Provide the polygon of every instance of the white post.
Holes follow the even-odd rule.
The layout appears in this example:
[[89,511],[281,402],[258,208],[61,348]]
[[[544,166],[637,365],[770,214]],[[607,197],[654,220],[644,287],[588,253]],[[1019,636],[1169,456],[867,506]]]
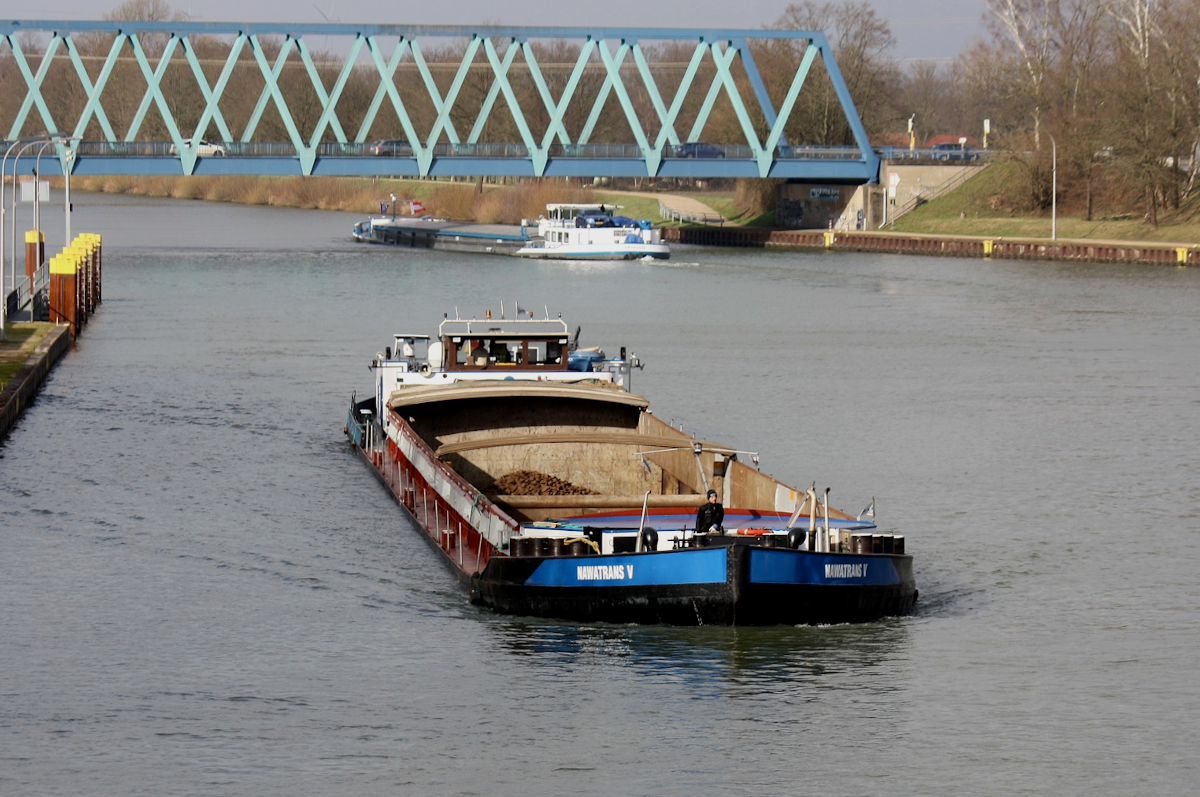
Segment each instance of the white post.
[[1046,133],[1050,136],[1052,143],[1052,241],[1057,239],[1056,231],[1057,218],[1056,207],[1057,185],[1057,152],[1056,141],[1052,134]]
[[16,215],[17,193],[17,171],[20,154],[32,144],[28,142],[15,153],[13,161],[12,178],[13,183],[12,190],[10,229],[11,239],[10,244],[10,283],[15,288],[16,282],[15,275],[16,253]]
[[65,195],[64,200],[65,231],[64,248],[70,245],[72,241],[71,228],[71,216],[72,208],[71,203],[70,186],[71,172],[75,155],[74,150],[68,150],[65,155],[64,184]]
[[[9,155],[17,143],[15,142],[7,148],[3,158],[0,162],[0,341],[6,341],[6,328],[7,296],[4,290],[4,223],[6,212],[4,203],[5,191],[4,176]],[[15,178],[13,191],[15,191]]]
[[40,235],[40,185],[41,181],[40,168],[40,159],[47,145],[43,144],[38,150],[35,159],[35,164],[33,172],[34,176],[34,231]]

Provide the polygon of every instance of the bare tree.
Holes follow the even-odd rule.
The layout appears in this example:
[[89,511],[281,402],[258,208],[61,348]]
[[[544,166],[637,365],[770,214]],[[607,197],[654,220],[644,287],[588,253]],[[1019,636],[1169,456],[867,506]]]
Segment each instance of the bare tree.
[[1020,70],[1023,93],[1030,102],[1035,136],[1040,132],[1046,99],[1045,94],[1047,80],[1059,53],[1059,44],[1055,35],[1057,22],[1061,15],[1060,0],[987,0],[989,24],[997,38],[1006,39],[1015,47]]
[[1195,186],[1200,160],[1197,156],[1200,152],[1200,5],[1190,0],[1169,0],[1163,10],[1164,45],[1166,49],[1171,89],[1174,100],[1173,106],[1178,114],[1179,137],[1176,162],[1180,166],[1187,165],[1186,181],[1182,188],[1182,199],[1186,199]]
[[[785,30],[818,30],[826,33],[841,73],[868,132],[878,132],[874,120],[885,120],[887,125],[896,117],[887,100],[895,95],[898,84],[895,64],[890,55],[896,41],[886,20],[880,18],[867,0],[844,0],[840,2],[803,1],[789,5],[772,27]],[[852,141],[847,121],[828,79],[820,81],[825,70],[814,68],[814,77],[799,104],[801,112],[794,115],[796,126],[809,128],[800,132],[799,140],[811,140],[815,143],[842,144]]]
[[1172,133],[1169,123],[1170,113],[1164,106],[1161,65],[1164,61],[1163,34],[1157,18],[1155,0],[1114,0],[1108,11],[1116,23],[1118,73],[1121,79],[1115,86],[1115,93],[1124,113],[1123,123],[1113,132],[1120,136],[1130,155],[1134,181],[1139,186],[1146,208],[1146,220],[1153,229],[1158,227],[1158,212],[1163,196],[1165,178],[1164,167],[1171,156],[1169,140]]

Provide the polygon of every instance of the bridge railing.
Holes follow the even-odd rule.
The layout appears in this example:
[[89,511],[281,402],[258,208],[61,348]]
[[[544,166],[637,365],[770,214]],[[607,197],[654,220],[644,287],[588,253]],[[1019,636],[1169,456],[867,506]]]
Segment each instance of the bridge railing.
[[894,162],[921,161],[945,162],[982,161],[991,161],[997,154],[995,150],[975,148],[952,149],[948,150],[927,147],[911,149],[903,147],[876,147],[875,150],[882,160]]
[[[178,157],[177,147],[169,141],[137,141],[131,142],[79,141],[74,149],[78,156],[107,157]],[[440,143],[433,145],[431,151],[435,157],[472,157],[528,159],[530,154],[525,144],[518,142],[483,142],[479,143]],[[627,143],[590,143],[586,144],[551,144],[547,150],[549,157],[612,159],[641,159],[644,153],[639,145]],[[322,157],[372,157],[379,156],[408,158],[416,157],[411,146],[404,142],[386,145],[381,152],[376,152],[374,142],[346,143],[333,141],[317,144],[316,153]],[[221,148],[221,155],[229,157],[294,157],[297,152],[293,143],[282,141],[262,141],[242,142],[205,139],[205,143]],[[859,156],[858,149],[849,147],[785,146],[777,148],[776,158],[796,160],[848,160]],[[722,156],[706,160],[735,159],[752,160],[756,155],[748,145],[720,145]],[[665,159],[685,160],[666,147],[663,154]],[[933,159],[925,153],[924,159]]]

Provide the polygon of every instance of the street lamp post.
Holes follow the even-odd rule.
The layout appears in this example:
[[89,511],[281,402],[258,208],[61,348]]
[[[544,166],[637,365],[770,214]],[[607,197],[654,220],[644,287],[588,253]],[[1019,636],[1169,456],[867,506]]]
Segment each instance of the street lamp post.
[[[34,199],[35,203],[34,212],[34,230],[40,235],[40,160],[45,150],[53,144],[61,143],[63,139],[57,139],[44,142],[38,150],[34,168],[35,184]],[[69,244],[69,239],[64,245]],[[41,263],[35,264],[40,267]]]
[[70,149],[65,152],[64,185],[64,210],[65,228],[64,247],[71,245],[72,241],[71,226],[71,217],[72,211],[70,182],[75,156],[75,151]]
[[7,173],[8,156],[18,149],[13,158],[12,179],[12,210],[11,231],[14,240],[11,245],[12,261],[9,281],[12,289],[16,290],[15,263],[15,236],[17,183],[16,179],[17,163],[20,153],[36,144],[47,140],[46,135],[35,138],[19,138],[9,146],[0,162],[0,341],[6,340],[7,304],[8,292],[4,275],[4,223],[6,212],[4,201],[3,176]]
[[[12,151],[21,142],[17,141],[8,146],[0,163],[0,341],[6,341],[7,293],[4,289],[5,282],[4,275],[4,223],[6,214],[4,201],[5,195],[5,184],[4,179],[8,158]],[[14,188],[15,192],[15,173],[14,175]]]
[[1056,231],[1056,227],[1057,215],[1056,211],[1057,189],[1057,150],[1056,141],[1053,135],[1047,132],[1052,142],[1052,240],[1056,240],[1057,236]]
[[[11,204],[11,215],[9,233],[11,237],[10,246],[10,287],[15,290],[16,286],[16,217],[17,195],[17,182],[16,178],[19,160],[22,153],[37,144],[42,143],[43,139],[38,139],[24,144],[15,154],[13,160],[12,176],[13,182]],[[7,301],[7,293],[4,297]]]
[[[34,186],[35,194],[34,222],[35,228],[40,233],[40,196],[38,180],[40,173],[40,157],[48,146],[70,140],[59,138],[51,138],[44,134],[35,138],[21,138],[15,141],[8,147],[0,164],[0,341],[6,340],[7,304],[9,290],[17,290],[16,268],[16,238],[17,170],[20,154],[40,143],[34,170],[35,180]],[[11,259],[9,277],[6,284],[4,273],[4,249],[5,237],[4,222],[7,211],[4,201],[3,177],[6,173],[9,154],[13,154],[12,181],[11,218],[9,232],[12,238],[9,249]],[[67,226],[67,234],[69,239],[70,222],[68,217]],[[32,280],[30,287],[32,296]]]

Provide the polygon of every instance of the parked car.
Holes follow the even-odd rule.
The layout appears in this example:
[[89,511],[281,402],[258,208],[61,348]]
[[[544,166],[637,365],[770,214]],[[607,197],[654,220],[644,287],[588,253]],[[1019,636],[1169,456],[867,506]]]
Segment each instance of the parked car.
[[963,144],[949,142],[936,145],[932,148],[932,155],[935,160],[974,160],[979,158],[978,153],[970,150]]
[[398,139],[382,139],[372,142],[369,146],[369,152],[374,156],[406,157],[412,155],[412,149],[410,145],[406,140]]
[[703,142],[688,142],[674,147],[673,153],[674,157],[685,158],[725,158],[725,152],[720,148],[714,145]]
[[[196,154],[200,157],[222,157],[226,155],[226,151],[223,145],[211,143],[205,140],[199,140],[196,146]],[[170,155],[178,155],[177,147],[172,143],[170,150]],[[183,140],[185,148],[190,147],[192,143],[192,139],[188,138]]]

